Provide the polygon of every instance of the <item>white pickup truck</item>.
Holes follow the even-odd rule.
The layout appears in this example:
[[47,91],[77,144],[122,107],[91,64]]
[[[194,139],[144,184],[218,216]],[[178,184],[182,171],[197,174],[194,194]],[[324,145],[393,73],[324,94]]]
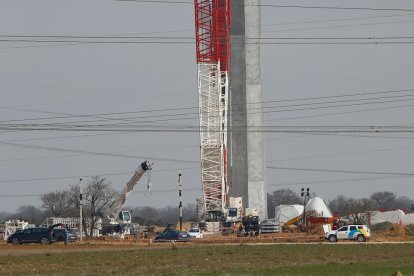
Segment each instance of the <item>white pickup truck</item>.
[[331,242],[336,242],[339,240],[356,240],[359,242],[364,242],[369,238],[371,237],[371,232],[369,228],[365,225],[345,225],[347,226],[343,226],[336,230],[331,230],[325,231],[325,233],[324,237]]

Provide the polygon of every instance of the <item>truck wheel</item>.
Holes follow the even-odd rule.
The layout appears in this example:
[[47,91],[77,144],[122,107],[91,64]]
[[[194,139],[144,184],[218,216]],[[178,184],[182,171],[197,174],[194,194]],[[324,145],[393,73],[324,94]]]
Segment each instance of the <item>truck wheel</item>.
[[20,243],[18,239],[19,238],[13,238],[12,240],[12,244],[17,245],[21,244]]
[[328,238],[329,241],[332,242],[337,242],[337,237],[334,235],[330,235]]
[[357,236],[357,241],[360,242],[366,242],[366,239],[364,235],[360,234]]
[[45,245],[50,243],[48,239],[45,237],[44,237],[40,240],[41,244],[44,244]]

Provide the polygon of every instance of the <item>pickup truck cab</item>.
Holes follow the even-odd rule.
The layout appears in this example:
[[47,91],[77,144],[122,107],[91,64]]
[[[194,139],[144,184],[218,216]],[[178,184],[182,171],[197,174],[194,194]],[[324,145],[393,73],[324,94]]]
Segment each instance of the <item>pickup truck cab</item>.
[[336,242],[339,240],[355,240],[359,242],[366,242],[367,239],[371,237],[371,232],[369,228],[365,225],[345,225],[347,226],[343,226],[336,230],[327,231],[324,236],[325,238],[331,242]]

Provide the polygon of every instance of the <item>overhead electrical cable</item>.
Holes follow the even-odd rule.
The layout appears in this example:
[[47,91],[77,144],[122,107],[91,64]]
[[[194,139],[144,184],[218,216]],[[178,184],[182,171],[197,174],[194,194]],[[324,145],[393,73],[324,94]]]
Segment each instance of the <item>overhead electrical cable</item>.
[[[386,8],[364,7],[353,7],[331,6],[319,6],[297,5],[290,5],[268,4],[245,4],[245,6],[256,6],[272,8],[287,8],[292,9],[290,8],[299,9],[317,9],[340,10],[356,10],[379,11],[387,11],[410,12],[414,12],[414,9],[398,8]],[[133,2],[140,3],[163,4],[185,4],[194,5],[194,2],[190,1],[179,1],[157,0],[114,0],[120,2]]]
[[137,156],[124,154],[114,153],[97,152],[80,150],[74,149],[69,149],[53,147],[49,147],[23,144],[8,142],[0,142],[0,144],[8,145],[13,146],[27,148],[39,149],[44,150],[57,151],[75,153],[80,153],[100,156],[113,157],[130,158],[135,159],[159,161],[163,161],[183,163],[189,163],[193,164],[198,163],[197,161],[185,160],[181,159],[165,158],[161,158],[145,156]]
[[[271,106],[263,106],[263,109],[276,109],[278,110],[263,111],[263,113],[288,112],[302,110],[308,110],[345,107],[372,104],[386,104],[398,101],[409,101],[413,99],[394,100],[367,102],[368,100],[401,98],[403,97],[414,96],[414,94],[402,95],[396,93],[407,93],[414,90],[414,89],[402,89],[368,93],[359,93],[329,96],[291,99],[263,101],[259,102],[265,105],[271,103],[279,103],[297,101],[311,101],[321,99],[326,99],[350,97],[354,97],[367,95],[396,94],[398,95],[365,98],[347,99],[331,101],[325,101],[305,103]],[[67,123],[87,123],[105,121],[126,121],[126,124],[130,124],[131,120],[135,120],[139,119],[141,123],[149,123],[160,122],[161,120],[144,121],[144,119],[180,117],[175,119],[168,119],[163,121],[183,120],[183,118],[178,116],[195,115],[185,119],[197,119],[198,107],[194,106],[195,107],[185,107],[160,109],[144,110],[124,112],[118,112],[78,115],[80,114],[62,116],[44,117],[0,121],[0,123],[6,123],[32,121],[49,120],[76,118],[87,118],[91,117],[95,118],[104,118],[101,120],[87,120],[64,122]],[[194,112],[167,114],[150,115],[135,117],[107,118],[106,116],[118,115],[137,114],[143,113],[146,114],[157,112],[178,111],[183,110],[194,110]],[[306,108],[290,109],[280,109],[285,107],[306,106],[310,106],[330,104],[349,102],[354,102],[357,101],[358,103],[352,104],[319,106]],[[246,109],[246,111],[261,110],[260,108],[251,107]],[[233,112],[233,115],[246,114],[239,112]],[[257,104],[255,103],[248,103],[247,106]],[[136,120],[132,122],[137,124]],[[1,108],[10,108],[8,107],[0,107]]]
[[298,31],[311,30],[332,29],[345,28],[360,27],[364,26],[383,25],[397,24],[406,23],[410,23],[414,22],[414,20],[403,20],[399,21],[389,21],[383,22],[363,23],[356,24],[340,25],[320,26],[309,27],[293,28],[286,29],[266,30],[261,32],[265,34],[269,33],[286,32]]
[[306,156],[302,157],[286,158],[274,160],[268,160],[267,163],[272,163],[288,161],[304,160],[325,158],[338,157],[348,156],[357,155],[369,153],[373,153],[391,151],[404,150],[409,149],[413,149],[414,147],[414,146],[409,146],[405,147],[399,147],[387,148],[372,150],[361,151],[351,152],[334,153],[332,154],[318,155]]
[[291,117],[284,117],[280,118],[266,119],[266,121],[270,121],[289,120],[294,120],[306,118],[321,117],[337,115],[350,114],[362,112],[376,111],[381,110],[391,109],[400,108],[413,107],[414,105],[414,104],[409,104],[405,105],[399,105],[387,107],[383,107],[367,109],[354,110],[350,111],[334,112],[321,114],[307,115]]
[[344,170],[336,169],[322,169],[306,168],[286,167],[267,166],[267,168],[271,169],[280,170],[300,171],[315,172],[321,172],[336,173],[357,174],[362,174],[383,175],[404,176],[414,176],[414,173],[410,173],[390,172],[385,172],[365,171]]
[[[0,42],[9,43],[76,43],[99,44],[194,44],[194,37],[162,36],[105,36],[57,36],[25,35],[16,36],[14,35],[0,35]],[[388,37],[265,37],[249,38],[242,44],[316,44],[345,44],[410,44],[414,43],[414,37],[410,36],[392,36]]]
[[295,182],[284,183],[276,184],[268,184],[268,186],[275,186],[280,187],[289,186],[310,185],[326,184],[335,185],[340,183],[355,182],[365,181],[380,180],[396,179],[401,178],[409,178],[412,176],[384,176],[382,177],[370,177],[360,178],[342,179],[322,180],[311,181]]
[[[22,179],[18,179],[0,180],[0,183],[10,183],[25,182],[44,181],[53,180],[74,179],[79,179],[79,176],[58,176],[56,177],[34,178]],[[119,172],[117,173],[101,173],[88,175],[84,175],[83,178],[90,178],[98,175],[101,176],[106,176],[125,175],[129,175],[132,173],[130,172]],[[198,166],[194,167],[184,167],[173,169],[154,170],[152,173],[167,172],[173,171],[186,170],[198,169],[201,167]]]
[[304,24],[323,23],[331,22],[346,21],[367,20],[367,19],[388,18],[398,17],[413,16],[414,14],[414,13],[407,13],[405,14],[386,15],[378,16],[371,16],[357,17],[345,18],[325,19],[314,20],[302,21],[286,22],[278,23],[262,24],[263,27],[271,26],[288,25],[300,25]]
[[[90,120],[74,121],[58,123],[42,123],[44,124],[37,123],[25,124],[21,123],[17,124],[4,123],[0,123],[0,129],[5,130],[13,130],[13,128],[18,128],[24,126],[36,125],[46,127],[60,127],[72,125],[75,129],[83,126],[79,124],[92,123],[97,123],[105,121],[118,121],[116,120],[128,121],[123,123],[107,123],[106,125],[100,124],[95,126],[123,126],[139,123],[152,123],[166,121],[173,121],[187,119],[197,119],[197,112],[188,112],[186,113],[165,114],[155,115],[150,115],[137,117],[119,118],[108,118],[97,120]],[[259,108],[250,108],[245,111],[247,112],[233,112],[232,115],[239,115],[261,113],[265,114],[272,113],[303,111],[310,111],[323,109],[336,108],[351,107],[364,105],[383,104],[388,104],[398,102],[405,102],[414,101],[414,98],[405,98],[407,99],[402,99],[382,101],[360,102],[348,104],[332,105],[298,108],[281,109],[286,106],[278,106],[266,108],[267,107]],[[309,104],[291,105],[294,106],[315,105],[319,104],[320,105],[326,103],[313,103]],[[179,116],[187,116],[192,115],[194,116],[183,118]],[[267,110],[261,111],[264,109],[269,109],[271,108],[276,110]],[[352,113],[357,111],[347,111],[346,113]],[[151,119],[149,122],[142,119]],[[156,118],[169,118],[167,119],[154,119]],[[329,104],[336,102],[325,102]],[[252,112],[252,110],[257,110],[257,112]],[[140,120],[138,121],[130,121],[132,120]],[[267,120],[267,121],[271,121],[272,119]],[[145,128],[145,125],[141,126]],[[273,119],[274,120],[280,120],[278,119]]]

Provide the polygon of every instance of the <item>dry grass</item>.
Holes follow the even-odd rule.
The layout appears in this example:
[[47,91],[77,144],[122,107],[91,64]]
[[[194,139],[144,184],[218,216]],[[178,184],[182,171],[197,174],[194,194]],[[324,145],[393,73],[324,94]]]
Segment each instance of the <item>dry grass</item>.
[[414,275],[414,244],[362,244],[352,243],[332,244],[328,243],[312,244],[274,244],[254,245],[246,243],[238,244],[213,244],[209,245],[189,243],[144,244],[130,244],[122,245],[121,244],[89,244],[65,246],[61,244],[54,244],[49,246],[35,245],[24,245],[20,246],[0,245],[0,274],[67,274],[76,275],[80,274],[93,275],[111,274],[158,275],[193,275],[197,274],[212,275],[253,275],[274,275],[278,274],[291,275],[355,275],[390,275],[398,270],[405,275]]

